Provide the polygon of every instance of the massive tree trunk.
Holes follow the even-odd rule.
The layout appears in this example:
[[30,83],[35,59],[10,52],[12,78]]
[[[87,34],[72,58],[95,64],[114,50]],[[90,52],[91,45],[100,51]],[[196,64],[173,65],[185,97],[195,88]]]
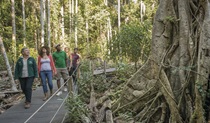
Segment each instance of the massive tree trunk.
[[160,0],[159,7],[156,13],[154,20],[152,39],[150,56],[148,60],[129,80],[125,86],[120,98],[113,106],[114,114],[116,115],[118,111],[125,111],[131,108],[136,121],[151,123],[150,122],[186,123],[191,122],[200,123],[205,122],[204,110],[203,107],[205,98],[204,93],[208,88],[208,83],[210,58],[209,56],[210,42],[209,38],[210,32],[209,28],[210,24],[209,7],[209,2],[205,0],[196,1],[198,0]]

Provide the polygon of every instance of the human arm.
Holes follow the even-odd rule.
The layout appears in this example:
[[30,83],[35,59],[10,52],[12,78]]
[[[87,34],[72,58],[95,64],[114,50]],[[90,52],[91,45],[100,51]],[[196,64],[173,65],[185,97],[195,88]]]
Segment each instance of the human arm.
[[40,74],[41,64],[41,58],[42,57],[38,56],[38,67],[37,65],[38,69],[38,76]]
[[33,59],[33,64],[34,76],[36,78],[38,78],[38,71],[37,64],[34,58]]
[[17,82],[19,78],[18,75],[19,71],[19,67],[18,63],[19,59],[16,63],[15,68],[15,75],[14,80]]
[[53,72],[53,75],[56,75],[57,73],[56,68],[54,62],[54,61],[51,55],[49,57],[51,62],[50,65],[51,63],[51,68]]
[[69,71],[71,70],[72,64],[73,62],[72,58],[72,54],[69,55],[70,62]]

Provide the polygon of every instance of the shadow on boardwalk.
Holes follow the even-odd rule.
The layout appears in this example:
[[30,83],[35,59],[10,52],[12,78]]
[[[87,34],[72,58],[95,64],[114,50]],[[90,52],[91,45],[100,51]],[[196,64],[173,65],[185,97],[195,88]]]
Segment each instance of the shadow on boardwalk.
[[[4,113],[0,115],[0,123],[24,123],[40,106],[45,102],[42,100],[44,96],[43,93],[42,87],[43,86],[39,87],[34,91],[33,91],[31,107],[29,109],[25,109],[24,106],[24,100],[26,99],[22,99],[21,102],[16,105],[13,106],[6,111]],[[60,96],[55,96],[39,111],[26,123],[49,123],[57,110],[60,106],[63,101],[63,100],[67,94],[67,92],[62,92],[64,93]],[[65,108],[65,105],[63,105],[61,109],[56,116],[53,121],[53,123],[61,123],[67,111]],[[52,82],[54,83],[54,92],[55,92],[57,88],[56,86],[56,82]]]
[[[41,107],[44,103],[43,98],[44,97],[42,87],[38,87],[35,91],[33,91],[31,107],[29,109],[25,109],[24,107],[24,103],[25,99],[22,99],[18,104],[13,106],[7,110],[7,111],[0,115],[0,123],[24,123],[33,113],[37,111],[37,109]],[[63,94],[58,97],[59,96],[54,96],[46,105],[33,116],[27,123],[49,123],[62,103],[68,92],[63,92]],[[61,123],[67,111],[65,108],[65,105],[63,105],[56,116],[52,122],[53,123]],[[103,74],[104,72],[104,70],[95,70],[94,73],[94,75]],[[116,70],[115,68],[109,68],[111,69],[107,69],[106,72],[112,72]],[[53,83],[54,87],[54,93],[57,89],[55,80]]]

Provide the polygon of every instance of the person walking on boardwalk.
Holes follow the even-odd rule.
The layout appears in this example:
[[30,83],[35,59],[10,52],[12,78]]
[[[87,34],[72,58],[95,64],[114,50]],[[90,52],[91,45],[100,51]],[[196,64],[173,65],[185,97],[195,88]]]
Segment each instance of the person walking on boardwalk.
[[[66,47],[64,49],[65,53],[66,51],[67,57],[67,70],[71,69],[70,68],[71,58],[70,48]],[[67,82],[64,86],[64,91],[67,91]]]
[[74,53],[71,54],[71,59],[70,70],[68,71],[70,71],[69,75],[72,76],[74,82],[78,81],[77,80],[77,76],[78,66],[80,63],[80,55],[78,53],[78,48],[74,48]]
[[26,109],[30,108],[32,93],[32,86],[34,81],[37,81],[38,75],[37,69],[37,65],[35,59],[32,57],[30,57],[30,52],[28,48],[23,48],[21,51],[22,57],[19,58],[16,63],[15,70],[15,78],[14,78],[16,82],[20,81],[21,88],[25,96],[25,107]]
[[[57,80],[57,87],[60,88],[61,86],[61,81],[60,83],[61,76],[64,80],[65,83],[68,78],[69,77],[67,67],[67,54],[63,51],[61,49],[60,44],[56,44],[58,45],[55,45],[56,50],[53,54],[53,57],[55,64],[57,72],[56,78]],[[56,95],[58,96],[62,94],[62,93],[61,89]],[[67,91],[67,87],[64,87],[64,91]]]
[[[44,94],[43,102],[44,101],[48,99],[48,92],[47,83],[48,81],[48,85],[50,90],[50,95],[54,94],[53,93],[53,85],[52,80],[53,76],[57,74],[53,59],[51,55],[50,54],[49,47],[45,46],[44,46],[40,48],[40,50],[38,58],[38,72],[40,76],[43,88]],[[47,82],[46,80],[47,77]]]
[[71,57],[70,49],[67,47],[65,47],[64,50],[66,52],[67,56],[67,69],[69,70],[70,69]]

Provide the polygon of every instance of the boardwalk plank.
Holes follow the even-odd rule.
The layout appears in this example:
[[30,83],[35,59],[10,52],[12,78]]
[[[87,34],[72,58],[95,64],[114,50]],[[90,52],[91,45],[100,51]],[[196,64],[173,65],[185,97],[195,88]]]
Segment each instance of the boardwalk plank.
[[[3,123],[23,123],[40,107],[44,102],[42,99],[44,95],[43,96],[43,92],[42,87],[38,87],[35,91],[33,91],[31,107],[28,109],[24,109],[24,100],[26,99],[23,99],[17,104],[13,106],[6,111],[2,114],[0,116],[0,122]],[[65,97],[67,94],[67,92],[63,92],[63,93],[60,97],[54,96],[38,113],[34,115],[34,117],[27,123],[49,123],[51,119],[54,115],[57,110]],[[67,111],[65,108],[65,106],[64,105],[56,116],[53,122],[61,122],[63,119],[64,115]],[[56,86],[56,82],[54,80],[53,84]],[[57,88],[55,87],[54,87],[55,88],[54,90],[55,92]]]

